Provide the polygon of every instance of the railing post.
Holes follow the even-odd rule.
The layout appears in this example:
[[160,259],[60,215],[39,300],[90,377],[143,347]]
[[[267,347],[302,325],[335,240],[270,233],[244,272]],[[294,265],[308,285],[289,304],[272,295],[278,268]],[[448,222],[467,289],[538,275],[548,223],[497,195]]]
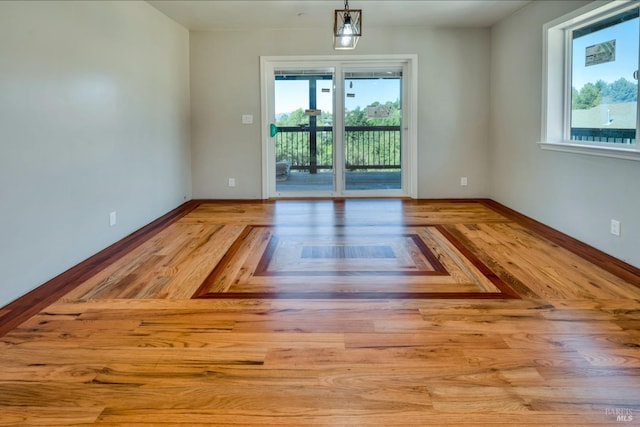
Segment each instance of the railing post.
[[[312,175],[317,173],[317,116],[313,114],[309,116],[309,148],[310,152],[309,155],[310,167],[309,171]],[[310,109],[316,110],[317,106],[317,100],[316,96],[317,86],[317,80],[312,77],[309,80],[309,101]]]

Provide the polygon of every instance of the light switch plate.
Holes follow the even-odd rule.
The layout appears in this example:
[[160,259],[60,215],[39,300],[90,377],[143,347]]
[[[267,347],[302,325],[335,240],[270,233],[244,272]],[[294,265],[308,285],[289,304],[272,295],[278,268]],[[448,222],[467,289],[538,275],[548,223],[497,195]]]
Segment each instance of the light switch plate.
[[621,225],[620,221],[613,219],[612,219],[610,223],[610,232],[611,234],[616,236],[620,236],[621,232]]

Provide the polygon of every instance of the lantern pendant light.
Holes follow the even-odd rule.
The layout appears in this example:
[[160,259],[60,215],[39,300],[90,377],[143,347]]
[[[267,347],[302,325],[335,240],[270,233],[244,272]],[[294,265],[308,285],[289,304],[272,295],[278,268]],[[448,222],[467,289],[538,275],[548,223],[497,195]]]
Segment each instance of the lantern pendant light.
[[334,49],[339,50],[350,50],[354,49],[361,35],[362,13],[362,9],[349,9],[348,0],[345,0],[344,9],[335,10],[334,15]]

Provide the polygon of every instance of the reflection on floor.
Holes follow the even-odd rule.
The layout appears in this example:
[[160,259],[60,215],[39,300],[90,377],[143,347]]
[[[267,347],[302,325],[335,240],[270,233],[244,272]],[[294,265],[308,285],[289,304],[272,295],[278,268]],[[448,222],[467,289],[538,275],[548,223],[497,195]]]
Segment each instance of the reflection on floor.
[[621,414],[632,417],[640,413],[640,276],[635,269],[591,257],[568,238],[559,239],[491,201],[348,200],[199,202],[151,228],[104,260],[57,281],[65,293],[0,338],[0,425],[287,425],[292,426],[613,425]]
[[[345,174],[345,188],[348,190],[396,190],[402,188],[401,175],[401,171],[347,171]],[[289,175],[284,179],[276,179],[276,192],[296,192],[333,191],[333,172],[329,171],[320,171],[316,174],[300,171],[291,171]]]

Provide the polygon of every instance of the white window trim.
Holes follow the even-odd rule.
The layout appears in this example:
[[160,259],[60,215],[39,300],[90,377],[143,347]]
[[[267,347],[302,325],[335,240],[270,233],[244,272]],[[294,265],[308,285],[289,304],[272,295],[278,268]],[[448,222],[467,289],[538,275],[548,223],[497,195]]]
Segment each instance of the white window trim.
[[[638,6],[639,2],[635,0],[619,0],[615,1],[596,1],[545,24],[543,28],[543,52],[542,69],[543,73],[542,88],[541,141],[538,143],[541,149],[565,152],[608,157],[640,161],[640,147],[637,142],[635,148],[613,146],[609,144],[570,141],[565,133],[566,126],[565,121],[569,116],[570,103],[566,98],[571,95],[566,90],[565,78],[571,59],[567,54],[570,50],[566,36],[566,29],[584,21],[596,19],[600,16]],[[640,107],[638,113],[640,117]]]

